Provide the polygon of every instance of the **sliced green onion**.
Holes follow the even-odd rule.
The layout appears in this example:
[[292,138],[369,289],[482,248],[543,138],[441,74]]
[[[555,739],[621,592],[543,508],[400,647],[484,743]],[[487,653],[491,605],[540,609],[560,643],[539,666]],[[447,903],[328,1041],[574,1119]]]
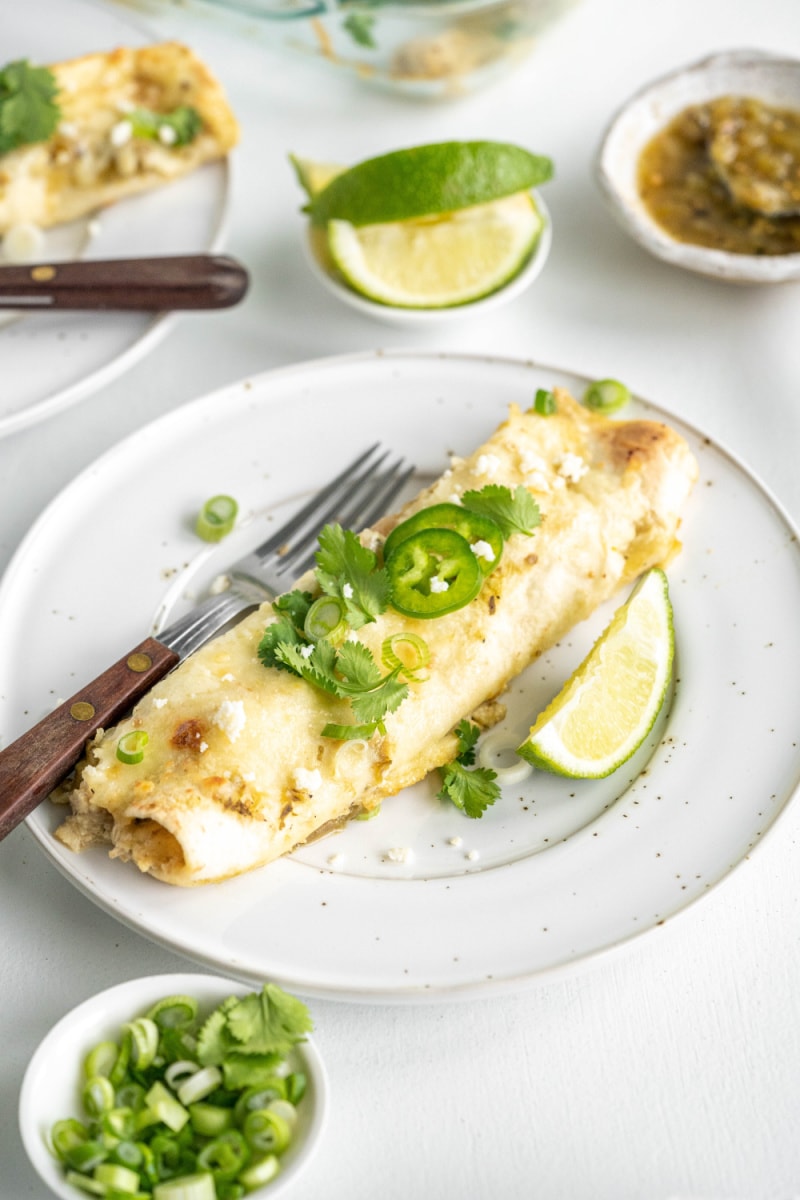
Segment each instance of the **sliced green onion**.
[[291,1129],[289,1123],[273,1110],[267,1108],[250,1112],[244,1122],[243,1131],[247,1144],[257,1153],[281,1154],[287,1147],[291,1139]]
[[218,542],[232,531],[238,512],[238,504],[230,495],[215,495],[205,502],[198,515],[195,526],[196,533],[204,540],[210,542]]
[[594,411],[604,413],[612,413],[626,406],[631,399],[631,394],[628,388],[622,383],[613,379],[603,379],[590,384],[584,393],[583,402],[588,408]]
[[160,1081],[156,1081],[147,1092],[145,1098],[147,1106],[146,1112],[151,1112],[174,1132],[179,1132],[189,1119],[189,1112]]
[[115,1146],[110,1155],[110,1161],[137,1171],[144,1165],[145,1159],[142,1146],[130,1140],[123,1139]]
[[[260,1187],[272,1180],[280,1172],[280,1163],[276,1155],[269,1155],[249,1165],[239,1176],[239,1181],[249,1190]],[[164,1198],[156,1197],[154,1192],[154,1200],[164,1200]]]
[[82,1104],[87,1115],[96,1118],[114,1106],[115,1098],[114,1088],[109,1079],[103,1076],[95,1076],[87,1081],[82,1091]]
[[182,1105],[188,1105],[203,1099],[214,1091],[223,1081],[222,1072],[215,1066],[208,1066],[194,1073],[177,1088],[177,1096]]
[[250,1112],[266,1108],[273,1100],[286,1098],[286,1082],[275,1076],[272,1082],[269,1086],[250,1088],[239,1097],[234,1109],[234,1118],[236,1123],[242,1126]]
[[[127,1073],[130,1060],[131,1046],[131,1040],[129,1035],[123,1035],[120,1044],[118,1057],[109,1074],[109,1079],[115,1088],[120,1088],[127,1080]],[[118,1098],[118,1103],[122,1103]]]
[[142,761],[144,757],[144,749],[149,741],[149,734],[144,730],[133,730],[123,735],[119,740],[116,751],[116,757],[122,762],[128,764],[136,764]]
[[216,1183],[217,1200],[242,1200],[246,1193],[245,1187],[241,1184],[235,1181],[231,1182],[225,1181],[226,1182]]
[[234,1180],[250,1160],[250,1150],[243,1134],[237,1130],[229,1130],[207,1144],[199,1153],[197,1159],[198,1167],[212,1172],[215,1180],[224,1182]]
[[378,816],[381,810],[381,804],[379,803],[369,809],[365,809],[356,814],[354,820],[365,821],[370,820]]
[[80,1144],[74,1146],[65,1154],[65,1160],[69,1166],[81,1171],[93,1171],[96,1166],[108,1159],[109,1151],[100,1141],[88,1140]]
[[137,1111],[143,1107],[145,1102],[145,1088],[140,1084],[136,1082],[127,1082],[117,1089],[116,1096],[116,1103],[121,1108]]
[[125,1106],[116,1106],[101,1115],[100,1121],[103,1132],[105,1136],[119,1140],[131,1137],[136,1129],[135,1115],[132,1108]]
[[131,1042],[131,1066],[138,1070],[143,1070],[152,1065],[157,1053],[159,1036],[158,1027],[154,1021],[146,1017],[142,1017],[126,1024],[122,1027],[125,1032],[130,1034]]
[[85,1143],[89,1138],[89,1133],[86,1127],[75,1118],[67,1118],[56,1122],[53,1126],[50,1134],[52,1147],[54,1152],[58,1158],[65,1159],[68,1152],[76,1146]]
[[100,1196],[104,1196],[107,1190],[105,1185],[85,1174],[71,1170],[66,1172],[65,1178],[68,1183],[88,1193]]
[[233,1109],[207,1103],[199,1102],[189,1106],[191,1124],[196,1133],[205,1137],[216,1137],[228,1130],[233,1124]]
[[382,644],[381,655],[383,663],[389,670],[398,671],[398,677],[417,682],[425,680],[428,675],[418,673],[427,666],[430,660],[430,650],[423,638],[413,632],[398,632],[386,638]]
[[297,1108],[290,1101],[279,1098],[270,1102],[266,1109],[274,1113],[283,1119],[292,1130],[295,1126],[298,1118]]
[[139,1190],[139,1176],[137,1172],[119,1164],[111,1163],[104,1163],[97,1166],[92,1175],[97,1181],[104,1184],[108,1190],[113,1189],[117,1191],[136,1194]]
[[307,1087],[307,1077],[305,1073],[298,1071],[289,1074],[286,1078],[286,1099],[290,1101],[293,1105],[299,1104],[305,1094]]
[[319,598],[312,603],[306,615],[304,623],[304,633],[313,643],[324,637],[335,644],[343,640],[350,628],[345,615],[346,610],[344,602],[337,597],[325,595]]
[[84,1062],[84,1073],[87,1079],[97,1076],[109,1076],[119,1055],[119,1047],[115,1042],[108,1040],[99,1043],[88,1053]]
[[557,406],[553,392],[549,390],[540,388],[536,392],[533,406],[533,410],[538,414],[543,415],[552,415],[556,410]]
[[209,1172],[203,1172],[184,1176],[157,1184],[153,1189],[152,1194],[153,1200],[216,1200],[216,1196],[213,1177]]
[[182,1081],[201,1070],[200,1065],[192,1060],[182,1059],[170,1063],[166,1069],[164,1075],[165,1082],[176,1091]]
[[170,1029],[187,1027],[197,1018],[198,1005],[195,999],[186,995],[174,995],[160,1000],[149,1009],[146,1015],[162,1029]]

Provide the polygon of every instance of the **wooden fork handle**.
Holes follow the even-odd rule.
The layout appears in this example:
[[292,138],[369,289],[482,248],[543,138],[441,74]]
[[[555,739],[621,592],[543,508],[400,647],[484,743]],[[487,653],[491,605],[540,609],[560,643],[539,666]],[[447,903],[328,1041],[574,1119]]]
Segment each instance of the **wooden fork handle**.
[[248,271],[234,259],[219,254],[112,260],[83,260],[26,266],[13,265],[0,267],[0,308],[18,308],[26,311],[49,311],[55,309],[168,311],[173,310],[226,308],[236,304],[246,293],[249,282]]
[[137,699],[178,663],[179,655],[154,638],[147,638],[132,651],[109,668],[0,753],[0,841],[43,801],[77,763],[89,739],[100,728],[112,724],[126,713]]

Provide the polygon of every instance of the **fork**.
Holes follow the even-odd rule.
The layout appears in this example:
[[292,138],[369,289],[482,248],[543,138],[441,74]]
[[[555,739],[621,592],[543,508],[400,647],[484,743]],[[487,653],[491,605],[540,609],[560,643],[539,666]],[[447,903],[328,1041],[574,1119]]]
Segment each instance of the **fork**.
[[91,736],[100,728],[117,722],[150,687],[234,618],[279,594],[313,565],[318,534],[323,527],[334,520],[346,527],[368,526],[384,512],[415,470],[399,459],[387,464],[389,453],[375,444],[362,453],[263,543],[227,568],[228,590],[207,597],[184,616],[142,642],[0,753],[0,841],[20,823],[75,766]]

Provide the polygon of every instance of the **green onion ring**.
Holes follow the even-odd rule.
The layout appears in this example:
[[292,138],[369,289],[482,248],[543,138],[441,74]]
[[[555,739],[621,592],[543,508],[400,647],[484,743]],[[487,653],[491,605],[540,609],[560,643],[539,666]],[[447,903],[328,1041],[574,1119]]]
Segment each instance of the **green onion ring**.
[[141,762],[144,757],[144,749],[149,741],[149,735],[145,730],[137,729],[124,734],[119,740],[116,751],[116,756],[121,762],[132,765]]
[[228,495],[220,494],[212,497],[204,503],[196,519],[195,530],[198,536],[208,542],[218,542],[232,531],[238,512],[238,505],[235,499]]
[[[423,638],[412,632],[398,632],[386,638],[382,644],[381,655],[384,665],[390,670],[398,672],[398,676],[410,682],[421,682],[427,678],[427,674],[418,673],[427,666],[430,660],[430,650]],[[404,661],[397,651],[398,647],[411,651],[410,662]]]

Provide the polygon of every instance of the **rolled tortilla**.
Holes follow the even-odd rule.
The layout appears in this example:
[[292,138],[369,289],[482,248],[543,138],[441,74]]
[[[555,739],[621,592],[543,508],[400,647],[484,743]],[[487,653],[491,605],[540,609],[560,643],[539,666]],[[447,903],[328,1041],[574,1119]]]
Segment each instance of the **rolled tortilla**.
[[[111,842],[111,854],[168,883],[188,886],[223,879],[265,864],[347,818],[367,810],[454,758],[456,723],[499,695],[519,672],[616,591],[653,565],[665,565],[675,552],[681,511],[697,475],[697,464],[683,439],[665,424],[641,420],[619,421],[592,414],[563,391],[557,391],[557,412],[546,416],[512,407],[508,418],[473,456],[458,461],[393,518],[361,536],[371,545],[378,544],[394,523],[431,504],[458,499],[464,492],[491,483],[528,487],[539,505],[543,520],[532,536],[513,534],[506,542],[501,562],[468,606],[436,619],[414,621],[390,609],[356,634],[378,660],[385,637],[408,630],[423,636],[430,650],[429,678],[410,685],[408,698],[385,721],[385,734],[354,742],[335,741],[320,735],[327,722],[352,723],[350,707],[289,673],[261,665],[256,651],[266,624],[276,618],[268,603],[201,649],[152,690],[120,725],[94,738],[69,797],[73,812],[57,834],[76,849],[89,840]],[[116,744],[125,731],[146,728],[150,739],[142,763],[127,766],[116,759]],[[310,575],[299,586],[314,585]]]

